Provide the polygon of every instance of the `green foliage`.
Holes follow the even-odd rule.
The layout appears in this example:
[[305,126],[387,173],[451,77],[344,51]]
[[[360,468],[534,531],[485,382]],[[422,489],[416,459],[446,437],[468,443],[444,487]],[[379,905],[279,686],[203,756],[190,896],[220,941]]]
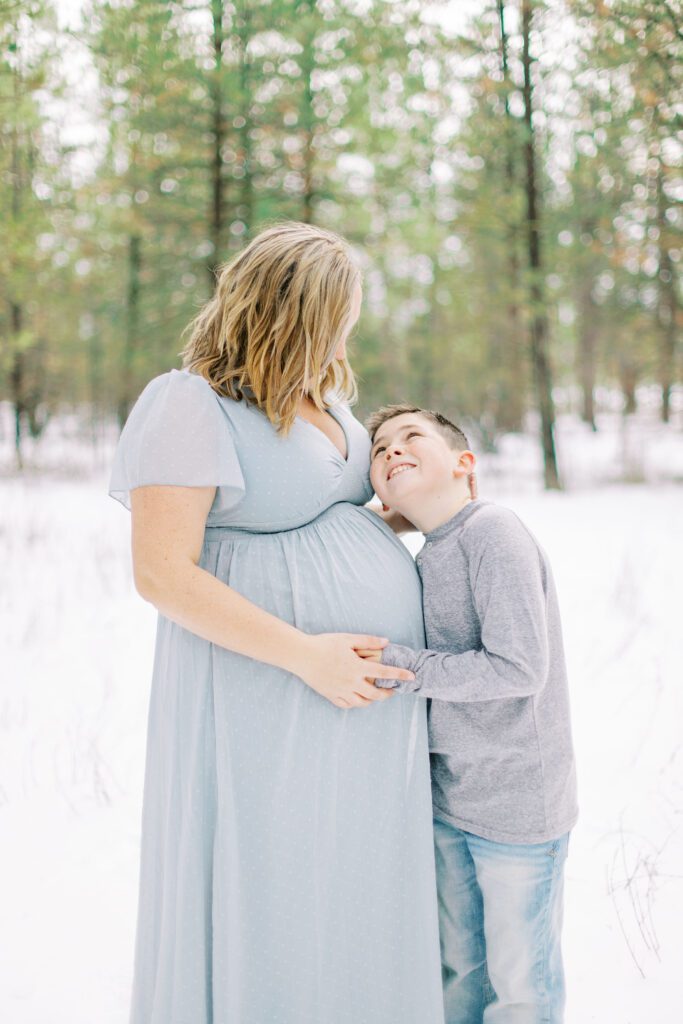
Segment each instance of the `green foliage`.
[[[116,412],[122,420],[147,379],[177,363],[182,331],[212,289],[214,269],[263,226],[277,218],[309,219],[349,237],[363,263],[366,302],[350,353],[361,380],[360,416],[381,402],[408,399],[440,409],[453,418],[478,421],[491,444],[502,430],[519,429],[536,403],[528,337],[533,316],[528,269],[520,5],[494,0],[476,6],[476,15],[457,35],[442,29],[421,3],[337,0],[90,0],[80,38],[97,81],[88,106],[103,139],[88,173],[78,175],[46,98],[62,94],[61,35],[48,0],[18,0],[0,26],[0,216],[4,227],[0,243],[0,396],[21,404],[27,418],[58,401],[89,402],[95,416]],[[577,383],[584,392],[581,414],[594,421],[591,397],[599,384],[633,390],[634,382],[659,380],[666,396],[680,376],[680,211],[673,200],[681,175],[676,110],[680,109],[681,35],[674,0],[601,3],[558,1],[535,4],[532,49],[543,305],[555,383],[569,396]]]
[[14,405],[18,456],[22,437],[27,431],[37,436],[58,401],[74,308],[64,264],[54,258],[57,239],[69,232],[69,212],[72,196],[71,184],[62,167],[63,148],[42,107],[47,93],[58,99],[63,88],[58,63],[48,43],[57,30],[51,5],[41,0],[25,0],[4,9],[0,23],[0,224],[0,390]]

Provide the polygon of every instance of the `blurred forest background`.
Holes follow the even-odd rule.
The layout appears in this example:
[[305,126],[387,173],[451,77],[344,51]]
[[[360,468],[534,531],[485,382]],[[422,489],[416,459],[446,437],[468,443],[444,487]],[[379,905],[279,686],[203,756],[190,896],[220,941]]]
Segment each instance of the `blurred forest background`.
[[483,449],[494,450],[500,435],[532,429],[543,447],[545,487],[560,486],[554,443],[556,415],[572,413],[595,431],[602,410],[634,416],[646,385],[650,413],[676,433],[683,430],[681,346],[681,176],[682,22],[680,0],[483,0],[477,3],[428,3],[415,0],[92,0],[80,5],[78,25],[59,16],[66,0],[0,0],[0,400],[10,412],[0,422],[15,461],[61,415],[95,447],[122,422],[148,379],[178,363],[182,331],[212,290],[215,268],[269,222],[285,217],[319,224],[344,234],[359,252],[365,280],[364,310],[349,351],[360,380],[359,418],[385,400],[411,399],[477,425]]
[[[683,0],[0,0],[0,860],[0,1019],[15,1024],[117,1024],[127,1019],[132,981],[147,724],[157,613],[133,586],[129,515],[107,495],[114,445],[133,402],[150,378],[179,364],[183,330],[212,291],[215,269],[264,226],[283,217],[313,222],[344,234],[353,244],[364,273],[364,307],[348,351],[360,382],[359,419],[385,400],[408,399],[439,409],[464,426],[477,453],[480,494],[513,508],[549,553],[561,602],[579,780],[580,819],[571,841],[563,940],[568,980],[567,1024],[641,1024],[678,1019],[683,901],[683,686],[683,478],[682,225]],[[422,538],[413,532],[404,541],[414,555]]]

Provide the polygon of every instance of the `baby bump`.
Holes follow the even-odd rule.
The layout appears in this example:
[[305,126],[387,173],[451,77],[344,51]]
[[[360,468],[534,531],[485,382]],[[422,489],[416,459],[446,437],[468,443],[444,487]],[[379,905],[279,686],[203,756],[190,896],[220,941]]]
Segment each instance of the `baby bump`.
[[255,604],[306,632],[356,632],[385,636],[395,642],[420,647],[425,645],[420,580],[412,556],[401,542],[378,516],[368,509],[341,501],[306,525],[289,531],[261,534],[226,529],[208,530],[201,565]]
[[[248,778],[250,784],[234,788],[233,816],[240,820],[243,837],[256,821],[264,830],[270,829],[281,805],[302,818],[293,835],[309,834],[312,827],[305,815],[322,813],[320,807],[334,808],[339,831],[353,837],[358,819],[376,822],[388,814],[383,786],[368,786],[368,779],[390,778],[395,790],[394,827],[398,846],[405,824],[403,800],[416,800],[429,819],[431,809],[425,701],[410,694],[353,711],[339,709],[296,676],[280,668],[212,645],[210,654],[219,779]],[[209,533],[202,554],[202,566],[264,610],[308,633],[347,632],[378,635],[416,647],[425,646],[420,581],[412,556],[377,516],[350,503],[338,503],[305,526],[269,534],[256,534],[223,527]],[[310,807],[312,776],[316,780],[316,807]],[[248,796],[255,785],[261,794],[256,802]]]

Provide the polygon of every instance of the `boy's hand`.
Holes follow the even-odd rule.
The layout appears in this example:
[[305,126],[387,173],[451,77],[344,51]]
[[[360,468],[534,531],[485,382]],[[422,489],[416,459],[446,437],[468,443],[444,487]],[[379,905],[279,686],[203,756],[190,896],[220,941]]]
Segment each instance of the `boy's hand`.
[[472,500],[476,500],[478,496],[478,489],[476,473],[472,472],[467,477],[470,495]]
[[[361,658],[382,664],[382,648],[376,649],[356,649],[356,652]],[[394,694],[396,688],[400,685],[398,680],[378,679],[374,681],[376,686],[384,690],[388,693]]]

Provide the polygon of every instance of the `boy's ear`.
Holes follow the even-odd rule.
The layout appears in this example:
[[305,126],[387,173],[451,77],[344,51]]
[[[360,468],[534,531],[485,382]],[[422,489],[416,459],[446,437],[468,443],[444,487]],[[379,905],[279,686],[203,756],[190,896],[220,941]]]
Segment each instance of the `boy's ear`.
[[457,466],[453,470],[453,475],[458,477],[463,476],[470,476],[474,473],[476,465],[476,456],[469,450],[464,450],[459,453]]

